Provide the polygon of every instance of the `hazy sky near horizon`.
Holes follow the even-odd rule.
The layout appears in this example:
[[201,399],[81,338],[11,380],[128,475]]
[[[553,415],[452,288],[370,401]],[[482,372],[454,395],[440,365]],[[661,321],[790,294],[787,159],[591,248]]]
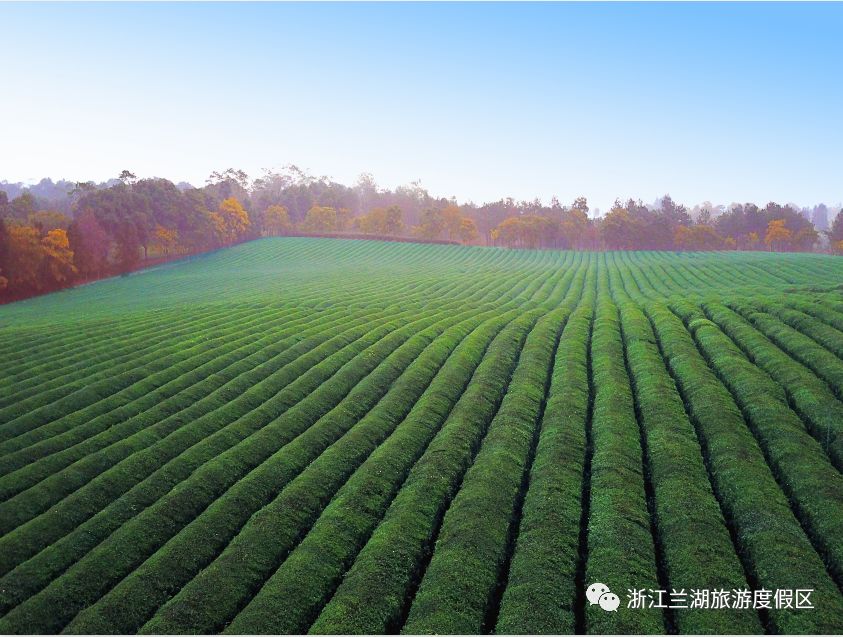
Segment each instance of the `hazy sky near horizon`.
[[142,177],[159,176],[200,186],[211,171],[236,166],[257,177],[263,169],[291,163],[350,185],[364,171],[389,188],[419,179],[433,194],[480,202],[504,197],[571,200],[580,194],[604,210],[616,197],[652,200],[667,192],[680,202],[793,201],[805,205],[843,200],[843,4],[267,4],[224,3],[148,4],[0,4],[0,16],[3,93],[0,103],[0,180],[25,181],[46,177],[102,181],[128,168]]

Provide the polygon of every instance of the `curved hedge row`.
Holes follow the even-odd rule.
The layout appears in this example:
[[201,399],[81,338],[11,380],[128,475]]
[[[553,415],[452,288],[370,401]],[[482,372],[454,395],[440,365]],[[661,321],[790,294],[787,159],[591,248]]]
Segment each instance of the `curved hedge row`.
[[[334,337],[325,342],[324,337],[300,342],[304,351],[292,348],[290,358],[272,374],[252,385],[235,400],[224,400],[228,395],[222,391],[218,407],[177,430],[173,435],[179,440],[178,445],[169,437],[109,468],[44,512],[42,501],[52,499],[50,488],[40,490],[37,486],[3,504],[15,504],[14,508],[8,507],[4,516],[10,525],[14,524],[13,515],[24,522],[0,538],[0,575],[4,573],[78,525],[163,464],[186,450],[206,461],[222,451],[215,441],[234,444],[260,428],[273,417],[317,387],[350,360],[358,351],[372,342],[367,333],[371,327],[364,317]],[[202,456],[202,448],[195,445],[201,441],[204,447],[212,447],[212,455]],[[238,424],[239,435],[228,431],[231,423]],[[32,494],[32,501],[25,499]],[[257,376],[257,370],[250,377]],[[213,433],[214,437],[205,441]]]
[[[40,567],[24,568],[16,577],[14,572],[5,577],[0,599],[15,603],[17,586],[31,592],[35,574],[40,588],[107,537],[107,542],[98,546],[94,553],[103,553],[109,544],[116,545],[120,537],[142,538],[154,548],[155,536],[142,530],[145,521],[165,533],[174,533],[179,527],[169,528],[177,520],[189,521],[200,503],[193,500],[194,496],[210,497],[215,488],[213,482],[203,483],[201,477],[207,473],[221,480],[234,480],[249,466],[272,453],[274,447],[295,436],[296,430],[305,428],[310,420],[333,406],[331,398],[336,386],[345,387],[354,368],[352,361],[363,361],[362,373],[379,360],[366,354],[381,338],[400,327],[395,321],[374,329],[364,326],[357,329],[365,334],[347,334],[330,345],[338,351],[311,367],[305,357],[284,369],[287,385],[281,392],[266,394],[266,383],[255,385],[238,400],[216,411],[231,414],[221,421],[222,414],[213,412],[201,420],[211,435],[161,467],[157,454],[137,454],[129,458],[130,467],[120,463],[46,513],[0,539],[0,562],[5,570],[22,562],[49,544],[37,557]],[[291,430],[278,433],[277,417],[296,407],[302,422]],[[60,542],[54,541],[92,515],[91,519]],[[165,505],[173,519],[155,516]],[[82,561],[93,562],[92,569],[101,561],[89,554]],[[325,406],[307,407],[323,396]],[[251,403],[252,407],[244,413],[240,408]],[[144,550],[144,543],[138,543],[138,550]],[[251,448],[252,454],[240,460]],[[78,571],[78,563],[69,573]]]
[[691,322],[690,329],[707,359],[732,394],[743,412],[780,484],[791,500],[792,506],[811,539],[826,560],[831,573],[839,582],[843,581],[843,476],[831,465],[819,444],[805,429],[800,419],[789,407],[781,389],[771,378],[752,364],[715,324],[723,324],[726,329],[742,319],[724,307],[708,304],[704,309],[716,323],[704,319],[701,311],[693,312],[678,306],[684,319]]
[[[365,430],[395,421],[413,403],[397,393],[392,400],[385,400],[347,435],[353,438],[340,440],[283,491],[276,500],[257,515],[217,560],[175,598],[145,627],[144,631],[174,630],[213,631],[222,626],[260,585],[260,577],[267,578],[272,574],[272,565],[278,563],[310,525],[335,487],[345,479],[342,468],[355,466],[348,458],[341,456],[343,445],[353,450],[355,438],[372,439]],[[393,462],[384,466],[384,454],[411,462],[423,451],[409,443],[427,440],[435,433],[436,411],[451,406],[468,380],[454,384],[457,377],[471,372],[465,356],[480,357],[490,338],[513,317],[494,309],[484,316],[494,316],[483,328],[475,330],[448,360],[420,401],[396,431],[352,477],[306,539],[305,543],[318,543],[324,518],[335,516],[335,511],[360,505],[365,508],[352,517],[362,526],[364,519],[380,519],[373,501],[377,497],[376,488],[397,488],[404,471]],[[320,563],[320,571],[326,577],[331,571],[333,560]],[[247,571],[233,572],[231,565],[253,563]],[[349,537],[349,544],[341,548],[353,558],[355,542]],[[340,523],[324,522],[334,535]],[[322,580],[311,573],[310,582],[316,588]],[[359,502],[347,493],[365,493]],[[330,544],[337,553],[339,545],[334,537]],[[356,525],[347,532],[362,533]],[[445,402],[441,398],[453,395],[453,401]],[[339,470],[340,478],[332,477],[332,473]],[[256,545],[266,548],[255,550]],[[317,552],[324,558],[326,553]]]
[[[833,353],[839,358],[843,359],[843,320],[843,316],[839,316],[829,312],[817,311],[818,315],[827,316],[831,325],[804,311],[793,309],[766,299],[760,300],[753,299],[751,303],[760,310],[772,314],[785,323],[799,332],[809,337],[820,345]],[[839,327],[832,326],[835,322]]]
[[168,347],[158,349],[147,356],[101,372],[93,377],[75,381],[68,385],[58,387],[11,406],[0,413],[0,421],[5,422],[0,431],[0,454],[4,455],[29,446],[88,422],[93,418],[137,399],[142,399],[146,393],[177,377],[194,365],[200,365],[215,358],[218,347],[225,344],[230,335],[239,332],[238,325],[232,325],[211,339],[193,337],[187,340],[179,339]]
[[[332,493],[331,471],[347,472],[353,467],[333,448],[291,483],[274,501],[255,516],[219,557],[166,604],[141,630],[146,633],[191,632],[216,632],[235,616],[306,532],[305,542],[319,545],[319,571],[309,573],[310,586],[316,587],[318,574],[328,571],[341,554],[351,552],[372,519],[376,522],[388,499],[400,485],[402,477],[421,453],[461,393],[492,339],[508,319],[501,317],[502,321],[494,319],[476,328],[455,348],[439,370],[429,369],[436,375],[394,431],[351,476],[309,532],[309,528]],[[382,409],[383,415],[371,413],[347,435],[372,437],[365,432],[367,419],[374,425],[397,421],[409,405],[393,410],[390,404]],[[251,565],[247,570],[233,567],[244,563]]]
[[2,356],[11,361],[4,376],[0,381],[0,387],[24,388],[41,383],[49,384],[53,379],[50,374],[60,375],[68,372],[85,373],[88,369],[77,366],[82,361],[106,359],[109,351],[119,355],[125,352],[138,354],[138,342],[153,347],[173,336],[189,335],[195,325],[223,325],[227,323],[227,314],[237,317],[248,316],[248,307],[234,304],[226,308],[205,306],[197,308],[186,317],[182,312],[182,321],[174,320],[179,315],[167,310],[148,310],[133,316],[126,316],[121,319],[97,320],[70,326],[59,326],[47,336],[36,334],[21,335],[20,340],[9,340]]
[[[409,474],[385,514],[360,553],[325,612],[334,607],[334,620],[324,613],[319,622],[327,632],[335,631],[324,623],[340,622],[340,633],[352,622],[356,627],[353,631],[392,632],[400,628],[413,584],[423,567],[425,555],[434,540],[446,508],[479,447],[487,428],[499,405],[515,367],[520,349],[539,312],[535,311],[517,318],[496,337],[442,426]],[[249,614],[239,616],[231,626],[232,631],[249,624]],[[355,609],[349,613],[339,609],[345,599],[354,604]]]
[[[843,347],[843,303],[832,289],[843,274],[843,260],[747,253],[563,252],[270,238],[150,271],[0,308],[0,471],[0,631],[130,632],[390,632],[422,630],[488,632],[842,632],[840,454],[838,433],[843,411],[836,379]],[[814,610],[626,609],[627,588],[813,589]],[[605,581],[623,601],[616,614],[589,605],[583,591],[593,581]]]
[[[320,553],[319,548],[322,542],[328,541],[326,536],[315,529],[316,535],[308,535],[304,542],[287,560],[254,600],[234,622],[231,630],[238,630],[252,622],[262,614],[266,616],[274,607],[278,616],[273,625],[275,630],[288,631],[303,630],[310,624],[318,611],[320,606],[312,604],[314,599],[325,598],[337,583],[344,567],[343,562],[328,560],[320,565],[318,570],[319,574],[306,589],[301,590],[297,583],[300,579],[295,574],[314,568],[313,559]],[[325,521],[325,533],[336,531],[338,523],[336,512]],[[346,549],[345,562],[354,557],[357,549]],[[366,534],[358,539],[356,543],[352,542],[351,547],[363,543],[372,529],[368,529]],[[570,275],[565,275],[556,290],[560,291],[565,280],[570,284]],[[332,541],[327,546],[337,547],[336,542]],[[530,321],[535,321],[535,314]],[[322,528],[317,522],[317,529]],[[335,559],[341,559],[339,554]]]
[[[735,590],[747,588],[747,581],[731,540],[727,526],[711,487],[698,440],[674,381],[666,368],[650,323],[642,310],[627,294],[630,270],[620,265],[609,273],[610,290],[618,305],[625,364],[632,386],[635,409],[640,427],[646,479],[650,486],[649,500],[663,587],[688,591],[699,588]],[[757,613],[752,609],[741,610],[723,609],[717,614],[705,609],[684,608],[669,610],[668,620],[680,633],[754,633],[762,630]]]
[[[119,320],[96,320],[95,329],[91,327],[93,322],[86,317],[72,328],[52,333],[50,338],[45,338],[36,331],[33,335],[32,330],[15,328],[17,339],[24,341],[19,346],[22,350],[21,355],[26,362],[25,366],[40,365],[47,361],[41,357],[48,350],[56,352],[60,349],[65,351],[60,355],[56,355],[54,362],[59,362],[65,358],[72,358],[66,354],[76,355],[83,352],[78,342],[78,335],[83,332],[89,340],[81,339],[85,346],[113,340],[112,333],[117,333],[121,343],[133,337],[131,327],[141,321],[132,314],[120,316]],[[373,276],[369,276],[361,285],[346,289],[350,283],[346,280],[339,284],[335,281],[325,282],[332,285],[322,285],[317,289],[306,287],[296,296],[295,303],[285,299],[287,307],[294,308],[298,307],[318,309],[317,305],[341,293],[342,303],[350,303],[354,295],[371,298],[373,292],[404,294],[408,291],[407,280],[398,281],[393,277],[386,278],[381,282],[372,282]],[[209,296],[208,300],[212,299],[217,302],[214,306],[204,307],[202,312],[215,317],[223,325],[243,309],[248,310],[253,304],[241,302],[231,302],[231,290],[227,288],[224,296]],[[144,309],[140,316],[145,317],[145,321],[155,323],[160,331],[166,331],[166,327],[172,323],[185,324],[200,314],[199,310],[191,308],[190,314],[186,317],[183,310],[174,310],[170,308],[163,308],[150,312]],[[83,294],[110,286],[127,284],[140,279],[134,278],[120,281],[104,282],[97,285],[64,294]],[[315,244],[311,242],[304,250],[301,245],[285,249],[284,258],[288,259],[314,252]],[[429,294],[432,288],[427,284],[435,284],[435,280],[420,275],[417,280],[410,282],[418,288],[414,291]],[[182,263],[176,272],[188,269],[201,270],[204,275],[210,272],[208,265],[196,263],[191,264]],[[187,284],[179,286],[169,285],[173,289],[192,287],[194,281],[189,275],[186,280]],[[26,350],[27,344],[32,343],[33,339],[46,340],[35,347]],[[238,288],[249,288],[250,281],[237,281]],[[349,254],[353,251],[344,250],[338,245],[333,248],[339,253],[345,252]],[[143,275],[147,279],[154,278],[158,273],[147,272]],[[322,258],[333,255],[322,250],[317,250]],[[260,264],[261,272],[266,271],[266,264]],[[97,338],[97,342],[91,339],[91,330]],[[407,258],[407,265],[418,260]],[[460,255],[471,255],[472,251],[466,251]],[[11,374],[16,371],[10,367],[7,371]],[[220,299],[225,300],[225,305],[218,304]],[[230,276],[231,272],[223,271],[219,272]],[[13,352],[5,358],[11,360]],[[357,254],[369,252],[357,250]],[[425,283],[425,287],[420,287],[418,283]],[[317,263],[312,258],[307,261]],[[150,293],[147,288],[144,295]],[[481,259],[467,259],[477,261]]]
[[790,404],[805,422],[810,433],[816,438],[838,470],[843,469],[843,405],[836,398],[826,383],[801,364],[783,352],[759,330],[762,326],[773,330],[783,326],[770,325],[774,320],[769,316],[744,310],[751,321],[722,305],[707,303],[703,308],[756,366],[762,369],[783,388]]
[[[79,614],[67,628],[70,632],[97,633],[110,626],[134,633],[168,597],[214,560],[236,534],[248,534],[253,524],[243,527],[253,512],[262,517],[280,499],[285,500],[280,509],[305,514],[307,501],[325,490],[330,498],[332,483],[342,482],[369,447],[387,435],[400,419],[402,410],[408,410],[447,357],[474,324],[472,318],[463,314],[421,331],[412,337],[371,374],[355,386],[344,401],[226,491],[174,538],[96,603]],[[297,486],[304,483],[305,487],[289,502],[284,497],[284,485]],[[274,550],[278,545],[258,533],[250,544],[267,542]],[[255,565],[265,568],[260,550],[256,548]],[[310,480],[311,474],[317,474],[320,479]]]
[[767,336],[774,343],[791,357],[814,372],[817,376],[825,381],[838,398],[843,397],[843,360],[807,336],[770,315],[762,312],[755,312],[748,310],[740,303],[733,303],[735,309],[742,313],[746,313],[748,320]]
[[490,611],[494,610],[494,593],[506,566],[512,538],[518,523],[516,513],[531,463],[558,338],[570,311],[566,308],[548,313],[537,322],[527,338],[503,401],[491,424],[479,450],[442,522],[433,557],[413,601],[403,633],[483,633]]
[[[0,478],[0,492],[12,494],[29,486],[40,477],[54,473],[73,460],[89,454],[102,444],[103,438],[107,441],[122,440],[125,430],[143,429],[138,437],[145,439],[160,430],[165,435],[172,432],[174,426],[184,421],[183,417],[169,417],[179,413],[179,406],[192,411],[191,419],[196,417],[195,403],[203,396],[189,391],[186,396],[180,396],[169,401],[153,402],[154,408],[141,413],[136,417],[109,428],[100,435],[88,439],[63,453],[52,455],[43,462],[30,464],[24,470]],[[270,358],[268,354],[292,344],[298,339],[328,331],[355,317],[361,316],[360,312],[345,315],[334,312],[332,316],[339,317],[331,323],[331,314],[322,313],[316,321],[318,326],[303,330],[306,325],[294,325],[286,328],[292,332],[293,341],[272,343],[259,351],[258,356],[262,359],[253,363],[268,366]],[[67,493],[73,489],[63,474],[59,473],[52,478],[52,485],[41,485],[52,495]],[[211,393],[226,379],[219,373],[201,383],[202,390]],[[75,465],[70,473],[72,483],[78,486],[79,477],[91,475]],[[100,465],[105,468],[120,458],[113,446],[106,453],[108,460]],[[203,379],[208,370],[196,369],[181,377],[187,379]],[[244,368],[244,359],[231,366],[232,370]],[[154,394],[144,400],[148,402],[157,398]],[[122,448],[129,447],[129,441],[123,441]],[[276,338],[282,338],[286,333],[280,332]],[[261,339],[259,343],[273,337],[269,336]],[[88,456],[86,463],[96,459]],[[133,451],[138,450],[134,444],[130,446]],[[155,422],[155,427],[144,428]],[[237,394],[228,389],[232,396]],[[172,413],[168,413],[164,408],[168,408]]]
[[[835,311],[828,306],[823,304],[821,297],[790,295],[781,301],[782,305],[794,308],[798,311],[814,318],[820,322],[833,328],[839,332],[843,332],[843,313]],[[770,299],[764,299],[766,303]]]
[[[90,547],[102,533],[108,533],[126,519],[156,499],[200,464],[207,461],[248,435],[265,421],[252,418],[238,418],[239,414],[253,410],[278,391],[279,386],[255,381],[256,368],[243,377],[249,384],[256,384],[229,402],[231,396],[220,396],[220,403],[216,408],[151,448],[130,458],[127,466],[119,465],[116,471],[111,471],[91,485],[96,491],[85,488],[53,512],[51,518],[41,518],[39,529],[33,535],[53,533],[70,523],[77,523],[89,515],[85,511],[96,510],[98,501],[104,503],[121,492],[114,489],[127,479],[140,480],[151,471],[155,472],[143,485],[129,493],[123,504],[110,505],[89,524],[85,524],[55,547],[65,557],[60,561],[54,556],[44,560],[40,554],[33,564],[24,564],[14,586],[6,582],[6,592],[19,590],[22,583],[31,592],[33,582],[44,579],[35,577],[36,573],[45,575],[60,573],[62,563]],[[284,369],[290,379],[298,378],[312,363],[318,363],[321,357],[320,350],[329,353],[341,337],[318,346],[316,350],[290,367]],[[221,430],[194,450],[156,471],[162,454],[174,455],[183,448],[212,433],[217,429]],[[317,386],[323,376],[310,373],[293,383],[304,393]],[[277,403],[284,404],[283,394],[269,400],[266,406]],[[520,286],[513,286],[509,289],[514,296],[518,291]],[[535,285],[531,283],[522,292],[535,289]],[[276,383],[280,377],[273,376],[271,382]],[[227,422],[233,423],[220,429]],[[299,345],[308,345],[304,340]]]
[[[77,341],[69,352],[63,350],[51,357],[44,352],[17,352],[6,354],[7,360],[32,357],[39,364],[13,376],[10,368],[0,385],[11,389],[0,393],[0,410],[27,399],[39,395],[55,386],[66,385],[76,379],[86,379],[100,372],[134,361],[170,341],[188,336],[199,329],[205,330],[241,320],[251,314],[248,307],[240,311],[231,308],[231,317],[220,317],[221,311],[195,311],[187,320],[165,323],[158,317],[148,319],[143,327],[130,331],[124,326],[120,332],[120,336],[104,335],[81,342]],[[74,341],[63,334],[56,334],[55,341],[67,345],[67,341]]]
[[334,406],[387,355],[402,341],[409,330],[400,331],[403,321],[393,321],[367,333],[365,340],[373,345],[361,351],[336,375],[305,397],[301,395],[299,404],[284,411],[284,416],[263,427],[239,444],[208,462],[159,500],[122,526],[61,576],[53,581],[44,589],[15,608],[0,620],[0,631],[14,632],[19,630],[53,632],[61,629],[78,611],[94,602],[153,553],[249,471],[271,455],[276,449],[306,428]]
[[[150,591],[154,589],[166,593],[180,577],[190,577],[189,568],[198,568],[202,561],[212,559],[214,546],[218,546],[237,528],[230,526],[238,517],[236,510],[226,510],[229,501],[240,510],[260,489],[254,484],[267,483],[277,488],[284,483],[280,476],[273,477],[268,471],[281,472],[292,477],[318,455],[329,439],[334,439],[354,422],[348,419],[377,393],[376,388],[389,388],[390,381],[376,372],[353,389],[347,400],[353,407],[335,410],[283,449],[218,500],[183,532],[92,608],[81,615],[70,628],[82,630],[89,624],[96,625],[98,616],[112,614],[126,630],[135,630],[139,624],[133,623],[143,617],[144,608],[154,610],[155,598]],[[353,450],[372,438],[372,433],[364,434],[367,429],[394,425],[403,405],[408,409],[414,400],[411,395],[420,385],[419,375],[430,367],[429,355],[442,356],[444,342],[455,343],[452,339],[465,333],[468,328],[463,322],[451,330],[451,340],[440,342],[413,364],[372,412],[356,425],[353,430],[317,459],[291,486],[308,482],[306,477],[325,463],[329,467],[354,467],[353,461],[347,457],[345,462],[331,464],[328,460],[345,447]],[[464,312],[440,322],[415,336],[399,349],[406,360],[448,325],[470,316],[473,312]],[[133,602],[130,613],[124,615],[119,608],[121,600],[132,595],[131,590],[136,584],[144,588],[146,607]],[[390,374],[398,364],[397,353],[389,358],[393,361],[383,369]],[[320,489],[326,489],[330,483],[328,476],[318,482]],[[317,491],[311,482],[305,493],[312,497]],[[293,499],[302,507],[304,495]],[[173,572],[172,562],[180,564],[180,568]],[[155,582],[152,588],[142,583]]]
[[[517,351],[535,317],[523,317],[501,332],[442,428],[412,470],[380,523],[312,628],[316,632],[380,632],[397,631],[402,625],[414,587],[424,571],[425,559],[437,534],[443,516],[463,474],[469,465],[497,408],[494,399],[506,385],[505,380],[517,358]],[[576,296],[584,273],[581,267],[572,285],[568,275],[568,288]],[[547,302],[551,308],[561,301],[557,293]]]
[[[51,604],[49,600],[54,598],[63,599],[62,582],[69,576],[76,578],[83,578],[87,572],[101,567],[107,559],[106,555],[111,555],[115,558],[108,562],[113,571],[120,562],[116,556],[110,553],[105,553],[105,546],[113,546],[115,551],[119,545],[117,538],[124,537],[139,538],[138,534],[131,530],[137,528],[139,533],[145,521],[148,525],[150,519],[155,519],[155,513],[166,503],[173,500],[173,505],[167,504],[171,517],[177,509],[179,517],[190,516],[192,511],[196,511],[197,502],[191,499],[188,506],[182,501],[174,500],[176,494],[182,494],[182,500],[186,497],[190,497],[189,485],[198,483],[202,485],[202,490],[206,495],[210,489],[208,484],[202,480],[203,468],[186,482],[179,484],[174,491],[136,518],[123,525],[116,534],[108,539],[106,543],[98,547],[65,575],[57,580],[41,593],[19,606],[2,621],[11,621],[20,613],[26,612],[28,608],[37,608],[43,603]],[[224,453],[209,464],[208,470],[218,467],[217,472],[224,466],[220,464],[231,453],[236,453],[239,457],[248,456],[247,464],[254,462],[267,455],[266,450],[273,448],[262,443],[270,438],[273,446],[279,444],[277,433],[272,432],[283,430],[285,437],[297,430],[301,430],[306,426],[307,420],[302,420],[302,413],[310,414],[315,412],[314,418],[331,407],[332,403],[327,400],[322,396],[330,396],[334,386],[339,380],[332,378],[328,383],[323,382],[330,376],[308,374],[298,380],[295,384],[301,385],[301,380],[310,378],[318,387],[320,382],[324,383],[301,404],[289,413],[281,421],[277,421],[262,429],[259,433],[249,437],[244,445],[240,444],[229,452]],[[361,363],[347,363],[339,375],[345,377],[341,380],[350,388],[356,383],[355,378],[359,379],[374,362],[371,358],[366,356],[364,352],[354,360]],[[379,328],[366,335],[363,340],[370,342],[377,342],[382,335],[389,331],[383,332],[384,328]],[[99,524],[107,532],[112,526],[110,516],[98,514]],[[260,407],[265,414],[268,404],[283,400],[283,395],[274,396]],[[409,334],[419,326],[406,324],[399,332],[405,334]],[[78,554],[75,545],[71,543],[62,547],[64,551],[68,551],[72,555]],[[149,543],[157,540],[151,539],[148,527],[143,537],[145,545],[154,546]],[[86,589],[93,591],[100,590],[103,584],[90,582]],[[378,348],[384,348],[397,336],[377,343]],[[19,577],[17,582],[27,588],[31,588],[25,577]],[[136,497],[143,497],[143,489],[144,483],[141,483]],[[221,452],[217,450],[215,453],[202,456],[205,461]],[[87,533],[79,538],[83,545],[87,545]],[[121,555],[123,562],[129,565],[128,559],[135,559],[125,555]],[[283,426],[288,422],[295,423],[295,427]],[[231,470],[222,472],[221,477],[230,474]],[[135,546],[135,554],[139,550],[149,550]],[[102,513],[108,513],[112,507],[108,506]],[[526,287],[535,288],[534,281]],[[71,608],[67,608],[64,613],[73,612]],[[169,528],[166,524],[162,531],[171,532],[165,529]],[[62,601],[63,606],[67,605],[67,601]],[[115,502],[119,510],[121,505]],[[207,444],[203,447],[208,450]],[[350,360],[346,358],[343,362]],[[180,502],[181,505],[174,504]]]
[[[600,273],[591,347],[594,398],[592,422],[593,451],[590,487],[590,516],[588,520],[586,582],[601,582],[620,595],[630,589],[659,589],[654,542],[646,500],[641,441],[629,379],[625,367],[618,312],[609,295],[608,272],[604,268]],[[607,613],[598,606],[588,605],[585,618],[588,631],[599,633],[631,633],[640,634],[659,633],[665,630],[664,617],[659,609],[642,609],[632,613]]]
[[[725,515],[734,526],[736,539],[752,589],[814,588],[817,598],[816,609],[808,612],[785,609],[768,611],[771,628],[780,633],[834,633],[843,629],[843,602],[823,563],[806,536],[775,479],[757,442],[753,436],[732,396],[709,367],[681,320],[663,305],[653,305],[645,308],[659,343],[664,358],[676,381],[697,431],[715,491]],[[698,317],[696,326],[704,326],[707,321]]]
[[[695,588],[735,590],[749,588],[717,500],[714,496],[694,428],[688,417],[673,380],[668,374],[656,344],[651,325],[640,308],[628,302],[620,305],[623,340],[632,380],[637,409],[643,429],[650,476],[653,485],[655,524],[662,545],[667,582],[671,589],[689,591]],[[747,634],[758,633],[763,630],[756,613],[752,608],[743,610],[676,609],[673,614],[677,629],[684,634],[728,633]]]
[[[312,320],[319,318],[307,307],[319,298],[318,293],[313,292],[311,297],[306,297],[285,305],[262,303],[258,306],[238,304],[224,312],[218,308],[192,310],[188,319],[182,320],[167,313],[156,312],[150,320],[150,335],[143,332],[139,335],[124,336],[117,344],[113,338],[102,337],[92,345],[81,343],[77,345],[78,356],[58,355],[58,361],[48,358],[34,371],[30,380],[38,381],[39,401],[32,403],[37,407],[43,407],[49,396],[43,392],[61,387],[66,394],[68,385],[73,386],[73,382],[90,383],[98,367],[94,362],[99,358],[107,359],[110,363],[99,367],[112,373],[125,367],[129,369],[143,359],[142,354],[147,349],[153,349],[158,341],[155,337],[161,335],[172,335],[165,342],[187,343],[199,337],[217,336],[220,326],[237,335],[237,327],[243,328],[256,321],[250,320],[265,314],[286,320],[303,313]],[[366,302],[372,300],[371,291],[358,291],[347,299],[347,307],[334,309],[367,309]],[[133,357],[114,356],[123,349],[123,342],[128,342],[127,348],[134,351]],[[70,371],[58,367],[56,363],[66,361]],[[391,289],[382,287],[377,291],[382,294]],[[20,382],[15,387],[25,387],[28,383]],[[179,326],[179,330],[172,330],[171,325]],[[396,285],[392,290],[397,293],[400,288]],[[119,365],[124,362],[129,363],[128,367]],[[139,348],[137,343],[142,343],[145,347]],[[414,297],[420,296],[417,290]]]
[[[106,469],[121,458],[118,449],[129,455],[169,435],[187,422],[184,416],[188,411],[194,417],[204,412],[196,410],[196,404],[206,404],[209,397],[224,387],[228,399],[238,395],[234,389],[241,381],[240,376],[258,366],[263,376],[280,367],[279,361],[289,360],[289,353],[304,338],[308,338],[325,331],[326,327],[342,327],[355,316],[337,312],[333,317],[325,316],[325,323],[313,328],[301,320],[277,329],[260,330],[260,338],[250,333],[246,346],[223,353],[213,363],[217,370],[214,374],[206,368],[189,371],[178,382],[191,382],[173,397],[164,399],[136,415],[117,422],[100,432],[64,449],[42,457],[0,478],[0,498],[4,501],[45,480],[52,480],[51,492],[68,493],[80,485],[78,481],[86,473],[79,465],[94,462],[101,456],[109,456],[102,465]],[[64,471],[69,465],[74,465],[72,470]]]
[[542,419],[535,457],[531,470],[515,547],[495,629],[497,633],[520,634],[573,634],[577,628],[576,607],[580,586],[576,576],[580,563],[580,526],[583,510],[583,476],[586,465],[587,429],[590,423],[590,345],[594,298],[594,270],[590,270],[581,302],[568,319],[558,343],[546,406]]
[[0,458],[0,500],[4,501],[46,478],[55,474],[69,464],[136,433],[144,431],[146,427],[186,408],[230,379],[231,372],[238,369],[238,362],[245,359],[266,362],[295,342],[291,339],[305,327],[302,320],[276,327],[270,324],[254,328],[232,343],[232,348],[219,348],[214,358],[195,366],[188,361],[176,365],[182,372],[179,376],[134,401],[84,423],[72,429]]
[[[247,316],[258,307],[251,303],[227,303],[223,305],[218,304],[193,307],[187,315],[182,309],[160,308],[122,316],[118,318],[89,320],[71,325],[68,329],[58,326],[42,339],[39,332],[20,334],[19,340],[12,340],[13,347],[4,353],[7,358],[21,360],[18,366],[10,365],[7,369],[8,376],[0,377],[0,386],[10,385],[24,387],[47,382],[47,387],[55,377],[65,374],[69,376],[89,376],[94,366],[89,363],[108,358],[112,364],[123,360],[119,355],[125,352],[135,357],[171,337],[194,333],[196,325],[207,329],[239,321],[240,317]],[[309,290],[293,303],[271,303],[278,310],[311,309],[314,303],[324,300],[325,290]],[[376,290],[383,292],[388,288],[374,286],[366,291],[356,289],[355,294],[360,298]],[[392,286],[397,291],[398,283],[393,281]],[[261,307],[269,304],[263,299]],[[87,363],[82,368],[78,365],[82,362]]]
[[[30,400],[21,402],[0,412],[0,421],[6,422],[0,429],[0,453],[4,454],[30,445],[88,422],[93,418],[144,397],[147,392],[156,389],[179,374],[183,365],[188,369],[200,363],[184,359],[201,355],[200,361],[213,358],[217,344],[224,344],[228,335],[237,333],[260,320],[260,314],[244,325],[235,321],[226,323],[223,330],[214,330],[212,339],[200,333],[193,333],[189,339],[178,339],[166,348],[160,348],[145,357],[137,358],[122,366],[113,367],[100,373],[42,393]],[[272,309],[267,309],[266,314],[271,315]]]

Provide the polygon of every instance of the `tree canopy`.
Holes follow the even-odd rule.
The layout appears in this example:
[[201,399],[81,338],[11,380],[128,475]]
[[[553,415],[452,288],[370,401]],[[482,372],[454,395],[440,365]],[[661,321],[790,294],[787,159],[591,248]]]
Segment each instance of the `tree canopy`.
[[378,186],[371,174],[363,174],[352,187],[290,165],[278,170],[268,170],[255,179],[235,167],[213,172],[201,188],[158,178],[140,178],[128,169],[104,183],[43,180],[32,187],[0,181],[0,297],[16,299],[89,279],[131,270],[153,259],[170,258],[214,249],[263,236],[354,233],[374,237],[414,237],[418,240],[492,245],[517,248],[699,250],[812,250],[822,246],[843,254],[843,215],[823,203],[808,209],[772,201],[762,208],[750,202],[725,207],[708,202],[690,209],[665,195],[649,205],[635,199],[619,200],[603,215],[593,214],[585,197],[578,197],[568,206],[554,198],[546,205],[539,200],[522,201],[506,198],[480,205],[432,196],[418,181],[391,190]]

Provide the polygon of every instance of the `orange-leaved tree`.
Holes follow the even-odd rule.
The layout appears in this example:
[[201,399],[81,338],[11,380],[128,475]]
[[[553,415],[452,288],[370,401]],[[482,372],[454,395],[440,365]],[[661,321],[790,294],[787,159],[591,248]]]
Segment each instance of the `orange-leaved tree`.
[[4,274],[8,280],[8,284],[11,289],[22,292],[40,291],[39,278],[39,271],[43,256],[43,251],[38,230],[34,227],[23,225],[11,225],[8,229],[8,272]]
[[178,230],[165,227],[159,224],[157,224],[153,233],[153,245],[161,254],[168,255],[178,248],[179,239]]
[[479,237],[479,232],[473,219],[464,216],[461,221],[458,235],[461,242],[466,243],[471,243],[477,241]]
[[251,222],[248,214],[239,201],[234,197],[230,197],[222,201],[217,212],[212,213],[211,217],[217,233],[221,242],[225,245],[229,245],[243,238],[249,229]]
[[76,274],[77,270],[73,262],[74,253],[70,248],[66,229],[52,229],[40,240],[43,251],[43,259],[41,263],[41,281],[43,286],[49,288],[56,288]]
[[782,243],[787,242],[792,236],[792,232],[785,225],[785,219],[776,219],[769,222],[764,240],[765,244],[769,246],[771,251],[773,250],[776,243],[778,242],[780,248]]

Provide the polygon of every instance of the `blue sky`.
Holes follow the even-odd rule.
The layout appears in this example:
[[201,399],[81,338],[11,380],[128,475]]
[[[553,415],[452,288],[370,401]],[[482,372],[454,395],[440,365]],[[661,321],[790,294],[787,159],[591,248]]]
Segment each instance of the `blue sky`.
[[667,191],[681,202],[794,201],[804,205],[843,200],[843,5],[839,4],[231,4],[94,4],[0,4],[0,54],[4,91],[0,104],[0,179],[16,181],[43,177],[105,180],[127,167],[141,176],[159,176],[201,184],[212,170],[234,166],[257,176],[262,168],[294,164],[350,184],[364,170],[389,187],[419,179],[434,194],[481,202],[505,196],[569,200],[581,194],[603,209],[617,196],[652,200]]

